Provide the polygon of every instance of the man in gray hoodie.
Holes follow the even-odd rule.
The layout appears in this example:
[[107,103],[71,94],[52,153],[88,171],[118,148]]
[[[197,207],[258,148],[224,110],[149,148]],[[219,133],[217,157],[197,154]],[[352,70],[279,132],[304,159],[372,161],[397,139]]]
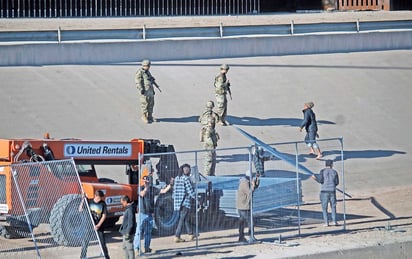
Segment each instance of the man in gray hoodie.
[[124,214],[123,218],[123,222],[119,230],[123,237],[123,249],[125,253],[125,258],[128,259],[134,259],[135,257],[133,246],[134,237],[136,228],[136,216],[135,218],[136,209],[133,203],[127,195],[125,195],[121,197],[121,204],[126,208]]
[[330,202],[331,209],[332,225],[335,226],[337,225],[336,216],[336,187],[339,183],[338,172],[332,168],[333,166],[333,160],[325,160],[325,168],[320,171],[319,175],[312,175],[312,178],[321,184],[320,198],[323,214],[324,226],[329,226],[328,215],[328,205]]

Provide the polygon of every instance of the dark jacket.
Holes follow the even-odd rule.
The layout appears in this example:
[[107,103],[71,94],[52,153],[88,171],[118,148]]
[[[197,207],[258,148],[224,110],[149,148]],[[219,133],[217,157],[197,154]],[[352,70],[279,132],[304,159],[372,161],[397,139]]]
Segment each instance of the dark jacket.
[[123,222],[119,230],[119,232],[123,235],[133,235],[135,234],[136,226],[136,217],[135,215],[136,209],[133,203],[131,203],[126,207],[123,218]]
[[321,187],[321,191],[328,192],[334,192],[336,191],[336,187],[339,183],[339,179],[337,171],[332,168],[325,168],[320,171],[319,178],[318,178],[320,183],[322,184]]
[[305,128],[305,129],[307,132],[312,131],[317,132],[318,130],[315,113],[314,113],[312,109],[308,108],[304,110],[303,109],[304,118],[301,124],[300,128]]

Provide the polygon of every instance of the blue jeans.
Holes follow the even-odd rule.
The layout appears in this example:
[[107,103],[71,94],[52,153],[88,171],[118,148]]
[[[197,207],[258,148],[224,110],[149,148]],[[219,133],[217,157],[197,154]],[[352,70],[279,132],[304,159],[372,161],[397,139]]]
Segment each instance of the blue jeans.
[[145,250],[149,249],[150,248],[151,240],[151,234],[153,226],[153,219],[152,215],[150,215],[139,213],[137,219],[137,223],[135,236],[134,241],[134,249],[136,250],[140,249],[141,232],[142,234],[143,232],[144,240],[144,246]]
[[189,218],[190,213],[190,209],[183,206],[182,206],[179,213],[179,220],[175,235],[176,237],[180,237],[182,232],[183,226],[184,225],[186,229],[187,233],[187,234],[192,235],[193,233]]
[[322,191],[320,193],[320,199],[322,208],[324,223],[327,224],[328,224],[328,204],[330,203],[331,208],[331,212],[332,222],[335,223],[336,223],[336,192]]
[[319,146],[316,142],[316,136],[317,132],[313,131],[308,131],[305,137],[305,143],[306,143],[308,147],[312,147],[316,149],[320,147]]

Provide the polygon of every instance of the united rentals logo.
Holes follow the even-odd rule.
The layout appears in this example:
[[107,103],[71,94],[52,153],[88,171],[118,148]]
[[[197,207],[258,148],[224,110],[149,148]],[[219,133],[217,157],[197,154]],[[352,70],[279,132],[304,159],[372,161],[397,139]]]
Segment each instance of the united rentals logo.
[[64,156],[67,157],[125,157],[131,155],[131,144],[99,144],[87,143],[85,144],[66,144],[64,147]]

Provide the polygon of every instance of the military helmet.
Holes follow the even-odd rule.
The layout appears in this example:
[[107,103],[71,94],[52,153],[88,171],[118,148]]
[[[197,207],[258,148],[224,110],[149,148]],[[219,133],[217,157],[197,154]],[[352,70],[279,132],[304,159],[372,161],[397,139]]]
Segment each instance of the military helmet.
[[222,64],[220,68],[225,70],[229,70],[229,66],[226,64]]
[[150,66],[151,64],[150,60],[146,59],[142,61],[142,66]]
[[210,102],[209,100],[206,104],[206,108],[214,108],[214,102],[210,100]]

